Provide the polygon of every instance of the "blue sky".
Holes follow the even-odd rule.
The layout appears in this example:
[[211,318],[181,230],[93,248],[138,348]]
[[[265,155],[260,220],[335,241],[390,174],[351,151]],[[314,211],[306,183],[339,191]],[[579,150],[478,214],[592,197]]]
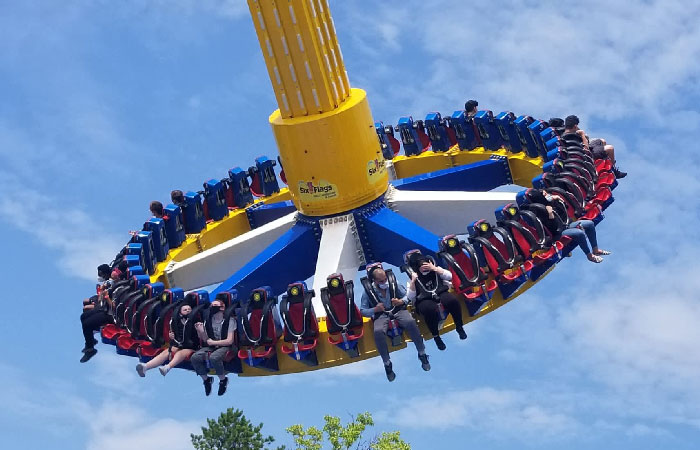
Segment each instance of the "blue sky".
[[238,165],[246,167],[259,155],[277,156],[267,117],[276,105],[244,0],[181,0],[0,2],[0,232],[4,237],[0,340],[6,344],[0,364],[0,429],[6,448],[109,449],[140,445],[146,448],[189,448],[189,434],[228,406],[241,407],[249,417],[285,443],[284,427],[293,423],[320,424],[323,414],[374,413],[378,430],[398,429],[415,448],[692,449],[700,440],[700,314],[697,242],[700,104],[700,4],[673,0],[558,2],[330,1],[352,86],[367,89],[375,119],[393,123],[406,113],[418,118],[435,109],[448,114],[472,97],[493,111],[509,110],[545,118],[577,113],[589,135],[606,137],[616,147],[622,168],[630,173],[615,193],[616,201],[597,230],[601,244],[615,253],[597,266],[577,254],[524,296],[468,327],[469,338],[465,343],[448,334],[446,352],[431,351],[433,371],[423,374],[411,349],[394,355],[397,382],[387,384],[377,359],[317,373],[259,379],[232,379],[227,396],[203,398],[199,379],[179,370],[164,379],[154,372],[142,381],[133,370],[134,360],[117,356],[105,345],[89,364],[81,365],[80,301],[94,289],[95,266],[111,257],[148,215],[148,201],[167,198],[171,188],[192,189]]

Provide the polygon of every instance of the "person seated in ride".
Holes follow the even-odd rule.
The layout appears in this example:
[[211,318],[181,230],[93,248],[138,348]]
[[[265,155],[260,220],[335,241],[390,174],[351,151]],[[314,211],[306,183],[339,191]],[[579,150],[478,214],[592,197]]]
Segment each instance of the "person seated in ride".
[[476,115],[478,111],[477,106],[478,108],[478,103],[477,101],[472,99],[473,100],[468,100],[465,104],[465,109],[467,117],[468,118],[470,118]]
[[445,350],[446,346],[440,336],[438,327],[440,318],[438,303],[442,304],[445,309],[452,316],[457,333],[462,340],[468,338],[463,326],[463,322],[460,305],[456,297],[448,291],[452,277],[451,272],[436,265],[418,252],[410,254],[408,263],[413,272],[412,278],[408,282],[407,298],[415,304],[417,310],[423,317],[439,350]]
[[564,133],[574,133],[580,136],[582,140],[584,148],[589,150],[595,159],[609,159],[613,165],[612,171],[616,178],[624,178],[628,174],[618,169],[616,163],[614,147],[612,145],[608,145],[604,139],[600,138],[589,140],[587,135],[579,126],[579,118],[574,115],[566,116],[565,123],[565,128]]
[[[185,303],[180,308],[176,317],[171,322],[173,326],[169,332],[170,344],[168,349],[164,349],[153,358],[145,364],[141,363],[136,365],[136,372],[143,378],[148,370],[158,367],[161,374],[165,376],[172,368],[177,366],[194,353],[196,344],[196,332],[187,333],[188,328],[185,326],[192,309],[189,304]],[[161,365],[169,360],[168,364],[164,366]],[[192,326],[189,330],[195,330]]]
[[163,218],[164,214],[164,208],[162,203],[158,201],[152,201],[150,204],[149,208],[154,218]]
[[218,396],[224,395],[228,382],[224,367],[224,359],[233,344],[236,327],[236,320],[232,317],[225,324],[224,312],[225,306],[223,300],[215,299],[209,307],[209,313],[204,323],[196,322],[195,328],[199,338],[206,345],[193,354],[190,361],[197,375],[202,378],[206,396],[210,395],[214,377],[208,376],[207,358],[219,379]]
[[93,332],[99,330],[102,326],[113,322],[113,304],[109,294],[109,290],[112,284],[119,280],[120,271],[116,269],[110,273],[110,268],[108,264],[103,264],[98,267],[98,294],[83,302],[83,312],[80,317],[81,325],[85,341],[85,346],[82,350],[83,355],[80,360],[81,364],[91,359],[97,352],[95,346],[98,342],[94,337]]
[[361,311],[362,315],[373,319],[374,338],[378,352],[383,361],[387,378],[390,382],[394,380],[396,376],[393,369],[388,350],[387,339],[385,335],[388,329],[390,318],[388,312],[393,311],[393,318],[397,320],[400,327],[407,332],[416,347],[423,370],[430,371],[430,366],[423,339],[414,318],[405,308],[407,302],[405,298],[406,290],[403,286],[395,284],[395,296],[391,298],[391,292],[386,272],[380,267],[370,269],[369,276],[371,280],[372,296],[379,301],[373,306],[375,301],[370,298],[370,293],[364,292],[361,299]]
[[[589,261],[599,263],[603,261],[602,255],[610,255],[611,252],[598,248],[597,237],[594,223],[589,220],[577,220],[572,222],[561,231],[560,235],[570,237],[586,255]],[[552,203],[555,201],[562,201],[561,197],[554,193],[549,193],[545,190],[534,189],[527,195],[530,201],[544,205],[548,214],[545,225],[550,229],[556,229],[559,225],[560,218],[555,212]],[[591,247],[587,244],[590,240]]]
[[176,205],[181,207],[185,205],[186,201],[185,202],[185,197],[183,191],[179,190],[175,190],[171,191],[171,199],[172,203]]

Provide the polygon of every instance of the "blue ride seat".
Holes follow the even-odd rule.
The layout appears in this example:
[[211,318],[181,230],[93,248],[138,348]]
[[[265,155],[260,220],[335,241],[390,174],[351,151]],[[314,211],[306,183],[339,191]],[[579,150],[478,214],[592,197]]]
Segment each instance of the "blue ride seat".
[[146,275],[146,273],[140,265],[134,265],[132,266],[128,266],[126,270],[126,275],[127,279],[131,279],[133,276],[140,275]]
[[428,137],[429,137],[433,151],[438,152],[448,151],[452,145],[457,143],[453,128],[448,127],[450,119],[443,119],[439,112],[430,112],[426,117],[424,122]]
[[239,320],[240,324],[239,343],[240,347],[238,357],[252,367],[258,367],[273,371],[278,371],[278,365],[276,357],[275,345],[282,332],[282,328],[276,313],[277,298],[273,295],[271,287],[266,286],[252,290],[247,302],[241,305]]
[[[374,308],[380,301],[378,295],[372,286],[371,275],[374,270],[379,269],[385,270],[389,287],[389,292],[390,298],[399,298],[398,294],[398,284],[396,278],[391,269],[384,269],[381,263],[378,262],[366,265],[366,272],[367,276],[361,278],[361,283],[370,301],[370,306]],[[389,320],[389,324],[387,330],[387,336],[390,340],[393,346],[401,345],[403,341],[403,329],[399,325],[398,321],[394,318],[394,314],[406,308],[403,304],[384,311],[382,314],[387,315]],[[380,316],[375,314],[375,318]]]
[[354,301],[354,286],[352,280],[344,281],[342,274],[335,273],[328,276],[326,286],[322,288],[320,293],[322,303],[326,312],[326,324],[329,335],[327,340],[330,344],[335,345],[345,351],[352,357],[359,357],[358,342],[363,336],[364,331],[362,314]]
[[228,186],[226,192],[226,197],[228,208],[244,208],[253,202],[253,195],[251,191],[247,173],[239,167],[234,167],[228,171],[229,177],[226,182]]
[[493,112],[489,110],[483,110],[477,112],[473,119],[478,131],[483,147],[487,150],[495,151],[498,150],[504,146],[504,142],[499,131],[494,122]]
[[523,151],[523,142],[518,129],[515,125],[516,115],[511,112],[501,112],[494,118],[494,122],[499,132],[503,146],[509,151],[515,153]]
[[468,117],[464,110],[458,110],[453,113],[450,122],[450,126],[454,131],[456,140],[459,146],[460,150],[467,151],[475,149],[482,146],[481,140],[472,118]]
[[204,183],[204,194],[205,198],[204,203],[204,211],[206,219],[217,221],[221,220],[229,214],[226,197],[226,188],[223,182],[215,179],[212,179]]
[[127,267],[135,265],[138,265],[145,269],[146,267],[146,263],[145,252],[143,243],[132,241],[126,245],[124,261],[127,263]]
[[547,128],[546,124],[540,120],[535,120],[527,127],[531,134],[532,139],[538,154],[541,157],[546,161],[548,157],[547,155],[546,142],[542,139],[541,132]]
[[524,143],[523,148],[529,157],[536,158],[540,156],[540,153],[529,127],[534,121],[533,117],[522,115],[515,120],[514,124],[517,128]]
[[309,290],[304,282],[296,282],[289,285],[280,302],[280,312],[284,328],[284,338],[280,350],[297,361],[312,366],[319,365],[315,350],[317,346],[319,333],[318,322],[313,308],[312,299],[315,295],[314,290]]
[[415,122],[411,116],[400,118],[397,127],[402,142],[405,155],[410,156],[417,155],[429,149],[430,147],[430,140],[425,132],[423,121],[419,120]]
[[185,229],[186,234],[196,234],[206,227],[206,220],[203,209],[201,193],[197,192],[189,191],[185,195],[185,201],[182,207]]
[[155,252],[155,248],[153,240],[153,234],[149,231],[140,231],[132,237],[133,242],[142,244],[144,262],[145,264],[144,269],[150,274],[154,274],[157,262]]
[[384,123],[380,121],[381,122],[375,122],[375,130],[378,136],[383,155],[386,160],[390,160],[399,154],[401,146],[399,141],[395,137],[395,131],[393,125],[384,125]]
[[184,223],[184,217],[181,209],[178,205],[172,204],[168,204],[164,209],[165,231],[167,238],[169,247],[172,249],[177,248],[186,240],[186,233]]
[[153,239],[152,238],[154,252],[157,262],[161,262],[168,258],[169,244],[166,232],[166,220],[159,218],[152,218],[144,223],[144,230],[151,232]]
[[280,191],[274,168],[276,161],[272,160],[265,156],[261,156],[255,159],[255,166],[251,166],[248,170],[248,175],[252,181],[251,180],[250,188],[251,192],[257,197],[269,196]]

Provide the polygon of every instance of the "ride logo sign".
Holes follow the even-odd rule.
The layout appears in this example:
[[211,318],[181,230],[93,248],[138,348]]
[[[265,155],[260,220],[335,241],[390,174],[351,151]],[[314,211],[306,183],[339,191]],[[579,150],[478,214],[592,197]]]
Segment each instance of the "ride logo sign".
[[321,180],[317,183],[310,181],[299,181],[298,185],[298,189],[301,199],[305,201],[318,201],[330,199],[338,197],[338,190],[336,185],[328,182],[325,180]]
[[371,160],[367,163],[367,172],[366,170],[368,180],[370,183],[374,183],[382,179],[385,174],[387,170],[385,165],[385,161],[382,157],[381,159],[377,159]]

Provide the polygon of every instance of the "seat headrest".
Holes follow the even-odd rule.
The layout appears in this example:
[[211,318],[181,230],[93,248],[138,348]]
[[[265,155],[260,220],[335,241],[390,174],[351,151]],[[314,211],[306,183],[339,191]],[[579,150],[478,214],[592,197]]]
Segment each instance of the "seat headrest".
[[209,303],[209,293],[205,290],[197,290],[188,293],[185,297],[185,301],[193,308],[197,306],[202,304]]
[[447,235],[441,238],[438,244],[440,251],[443,251],[453,255],[461,251],[460,243],[456,235],[452,234],[451,235]]
[[328,292],[332,295],[337,295],[345,292],[345,284],[344,279],[342,274],[338,273],[334,273],[327,277],[327,284]]
[[251,293],[249,298],[250,304],[251,309],[261,309],[267,301],[273,297],[272,290],[270,286],[264,286],[254,289]]
[[380,262],[374,262],[376,263],[367,264],[365,268],[367,276],[371,279],[372,279],[372,275],[375,270],[379,269],[383,269],[382,263]]
[[307,291],[307,285],[302,281],[289,284],[286,293],[287,297],[289,301],[303,300]]
[[220,292],[216,295],[215,299],[224,302],[225,307],[231,306],[238,298],[238,292],[235,288],[228,291]]

